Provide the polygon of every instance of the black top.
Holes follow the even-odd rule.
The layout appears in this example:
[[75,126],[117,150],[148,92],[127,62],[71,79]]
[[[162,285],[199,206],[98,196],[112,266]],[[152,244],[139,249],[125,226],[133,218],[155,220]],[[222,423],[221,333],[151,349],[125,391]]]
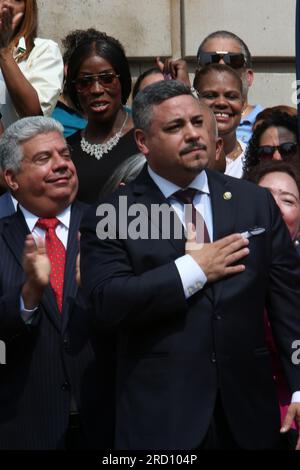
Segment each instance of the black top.
[[99,160],[83,151],[80,146],[81,136],[80,130],[67,139],[68,144],[73,148],[72,157],[77,171],[79,182],[79,188],[77,196],[79,200],[89,204],[97,202],[100,192],[111,175],[121,163],[131,156],[139,152],[139,150],[135,142],[133,129],[122,136],[116,146],[112,149]]

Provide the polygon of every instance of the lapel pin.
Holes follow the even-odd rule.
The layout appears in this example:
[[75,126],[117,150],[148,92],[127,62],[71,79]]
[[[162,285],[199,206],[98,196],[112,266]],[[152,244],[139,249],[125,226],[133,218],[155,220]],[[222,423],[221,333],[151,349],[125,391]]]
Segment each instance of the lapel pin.
[[230,192],[225,192],[223,195],[224,200],[230,200],[232,197],[232,193]]

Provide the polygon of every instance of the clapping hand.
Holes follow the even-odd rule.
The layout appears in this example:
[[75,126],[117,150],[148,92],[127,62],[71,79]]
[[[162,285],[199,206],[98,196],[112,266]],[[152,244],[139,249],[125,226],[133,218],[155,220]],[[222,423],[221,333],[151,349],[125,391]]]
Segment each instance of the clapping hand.
[[23,268],[26,276],[26,280],[22,290],[22,296],[26,310],[34,308],[39,304],[45,288],[48,284],[50,279],[51,264],[46,252],[45,243],[41,238],[38,239],[36,244],[32,235],[27,235],[25,242],[25,246],[23,256]]

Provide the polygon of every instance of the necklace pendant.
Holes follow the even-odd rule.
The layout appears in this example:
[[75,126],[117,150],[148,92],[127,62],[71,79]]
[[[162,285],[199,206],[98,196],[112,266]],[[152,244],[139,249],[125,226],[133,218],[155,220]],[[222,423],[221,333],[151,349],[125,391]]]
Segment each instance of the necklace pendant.
[[125,119],[119,131],[108,140],[101,144],[92,144],[87,141],[83,135],[80,143],[81,148],[85,153],[94,157],[99,160],[117,145],[122,135],[122,133],[128,118],[127,112]]

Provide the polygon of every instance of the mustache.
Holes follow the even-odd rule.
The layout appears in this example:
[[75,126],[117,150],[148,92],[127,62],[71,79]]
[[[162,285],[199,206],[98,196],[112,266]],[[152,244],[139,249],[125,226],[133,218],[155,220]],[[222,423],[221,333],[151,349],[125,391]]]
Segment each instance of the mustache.
[[190,144],[183,148],[180,152],[180,156],[184,155],[194,150],[207,150],[207,146],[205,144],[196,142],[191,142]]

